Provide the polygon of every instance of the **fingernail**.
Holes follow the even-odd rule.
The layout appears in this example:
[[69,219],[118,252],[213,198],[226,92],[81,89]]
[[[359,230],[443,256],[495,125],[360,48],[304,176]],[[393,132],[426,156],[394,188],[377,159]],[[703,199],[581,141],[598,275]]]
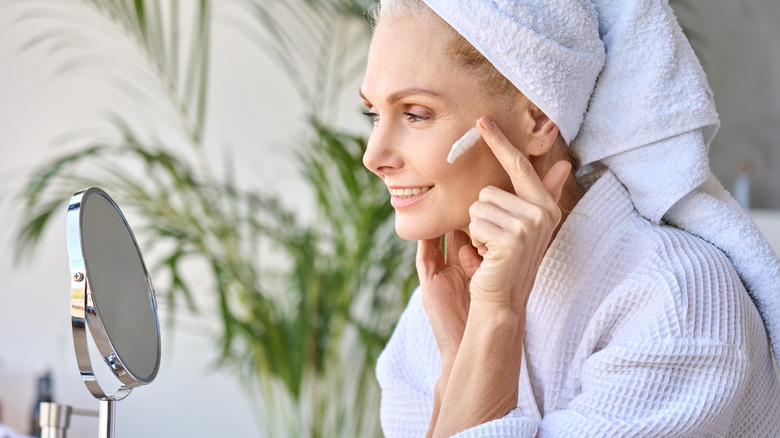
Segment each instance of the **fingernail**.
[[478,123],[484,130],[488,131],[492,131],[496,128],[494,124],[490,118],[486,116],[482,116],[478,121]]

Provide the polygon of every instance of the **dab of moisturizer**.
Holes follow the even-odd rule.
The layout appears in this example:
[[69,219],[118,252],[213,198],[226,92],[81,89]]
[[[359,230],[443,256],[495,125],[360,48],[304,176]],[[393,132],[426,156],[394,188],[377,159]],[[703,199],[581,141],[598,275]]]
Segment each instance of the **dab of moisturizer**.
[[447,162],[453,164],[460,156],[471,148],[481,137],[479,130],[475,127],[468,130],[464,136],[454,143],[447,158]]

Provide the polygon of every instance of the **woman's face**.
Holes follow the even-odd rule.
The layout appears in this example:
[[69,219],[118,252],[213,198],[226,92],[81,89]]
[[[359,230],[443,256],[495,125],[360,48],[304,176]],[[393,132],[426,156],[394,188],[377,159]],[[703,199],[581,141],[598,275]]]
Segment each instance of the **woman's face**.
[[445,160],[452,145],[484,115],[489,115],[516,146],[523,150],[521,118],[515,117],[518,111],[517,100],[489,98],[479,81],[465,68],[455,65],[448,54],[447,45],[451,32],[437,15],[430,13],[415,17],[405,17],[380,23],[375,32],[369,52],[366,75],[361,88],[361,95],[375,124],[363,160],[366,167],[381,178],[388,187],[396,214],[396,231],[403,239],[418,240],[432,238],[457,229],[468,232],[468,209],[477,199],[481,189],[489,185],[513,192],[509,177],[482,139],[452,165]]

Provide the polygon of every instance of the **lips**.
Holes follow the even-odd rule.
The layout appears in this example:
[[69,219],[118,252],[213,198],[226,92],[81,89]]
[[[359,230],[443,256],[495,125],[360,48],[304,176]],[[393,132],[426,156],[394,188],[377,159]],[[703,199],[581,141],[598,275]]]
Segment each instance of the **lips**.
[[391,196],[391,203],[394,208],[404,208],[412,205],[419,201],[427,195],[434,186],[422,186],[420,187],[393,187],[389,188]]

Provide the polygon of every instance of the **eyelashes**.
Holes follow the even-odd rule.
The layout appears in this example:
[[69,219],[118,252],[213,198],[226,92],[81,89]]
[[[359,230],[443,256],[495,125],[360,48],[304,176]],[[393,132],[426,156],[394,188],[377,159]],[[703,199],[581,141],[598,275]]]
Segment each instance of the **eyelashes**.
[[[406,120],[412,123],[422,122],[430,120],[430,117],[428,117],[413,113],[409,112],[404,112],[403,114]],[[365,116],[375,124],[379,122],[379,114],[371,111],[362,112],[364,116]]]
[[429,119],[429,117],[425,117],[414,113],[406,112],[404,114],[409,121],[412,122],[420,122],[425,121]]
[[376,123],[379,121],[379,115],[376,113],[368,111],[366,111],[362,113],[365,116],[371,121],[375,124]]

